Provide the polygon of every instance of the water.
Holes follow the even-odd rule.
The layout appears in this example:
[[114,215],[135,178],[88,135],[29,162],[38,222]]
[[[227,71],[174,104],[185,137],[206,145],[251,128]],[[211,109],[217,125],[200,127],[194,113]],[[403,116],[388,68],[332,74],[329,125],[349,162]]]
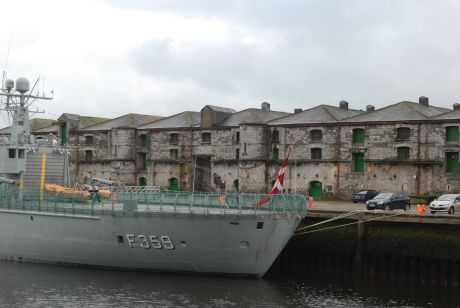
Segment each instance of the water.
[[460,307],[460,290],[456,289],[427,286],[418,287],[386,282],[373,283],[356,281],[352,279],[333,277],[272,277],[261,279],[198,276],[188,275],[114,271],[59,267],[41,265],[9,263],[0,263],[0,307],[185,307]]

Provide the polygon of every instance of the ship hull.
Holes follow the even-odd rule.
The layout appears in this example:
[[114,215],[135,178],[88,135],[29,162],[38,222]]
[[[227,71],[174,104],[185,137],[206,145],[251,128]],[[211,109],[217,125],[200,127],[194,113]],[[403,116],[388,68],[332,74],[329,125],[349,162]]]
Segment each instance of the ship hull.
[[185,272],[262,276],[270,267],[291,237],[301,220],[301,216],[297,214],[236,215],[228,214],[224,215],[165,213],[154,215],[95,215],[51,213],[46,212],[2,209],[0,215],[0,255],[3,260],[25,262],[103,267],[138,270]]

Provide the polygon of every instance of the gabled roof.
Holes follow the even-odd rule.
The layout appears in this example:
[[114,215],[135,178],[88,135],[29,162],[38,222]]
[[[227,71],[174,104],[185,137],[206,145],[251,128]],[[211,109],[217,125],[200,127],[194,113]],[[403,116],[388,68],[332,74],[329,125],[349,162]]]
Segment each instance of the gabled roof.
[[217,126],[225,127],[226,126],[239,126],[242,122],[251,123],[266,123],[272,120],[280,118],[285,116],[290,115],[290,113],[274,111],[264,110],[254,108],[250,108],[245,110],[235,113],[231,115],[216,125]]
[[407,101],[403,101],[374,111],[364,113],[360,115],[355,116],[347,120],[347,122],[364,122],[387,121],[408,121],[425,120],[441,114],[449,110],[444,108],[431,106],[426,106],[416,103]]
[[322,123],[331,123],[338,122],[344,119],[363,113],[363,111],[351,109],[346,109],[338,107],[327,105],[321,105],[311,108],[299,113],[291,115],[278,119],[269,122],[270,125],[280,125],[299,124]]
[[108,120],[102,123],[90,126],[83,128],[86,130],[90,130],[94,131],[99,130],[109,130],[113,128],[121,127],[128,128],[136,128],[146,123],[152,122],[163,118],[162,117],[149,115],[137,114],[131,113],[114,119]]
[[219,112],[232,113],[236,113],[236,110],[232,109],[233,108],[228,108],[216,106],[211,105],[207,105],[203,108],[208,107],[214,111]]
[[77,114],[63,113],[58,119],[59,121],[67,119],[73,121],[78,122],[78,129],[81,129],[104,122],[111,119],[108,118],[94,117],[85,116],[81,116]]
[[201,113],[199,112],[186,111],[169,117],[167,117],[141,126],[137,129],[151,129],[172,128],[183,128],[196,127],[200,125],[201,119]]
[[452,110],[450,111],[445,113],[432,117],[432,119],[437,120],[460,120],[460,110]]

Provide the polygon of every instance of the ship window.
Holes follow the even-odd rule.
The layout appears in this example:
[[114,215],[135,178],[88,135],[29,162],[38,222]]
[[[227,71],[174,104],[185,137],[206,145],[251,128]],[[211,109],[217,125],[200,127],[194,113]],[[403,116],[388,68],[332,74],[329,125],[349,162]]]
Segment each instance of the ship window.
[[18,149],[18,158],[24,158],[24,149]]
[[15,149],[9,149],[8,152],[8,157],[10,158],[14,158],[16,157],[16,153]]
[[117,238],[117,242],[120,244],[124,242],[123,236],[122,235],[118,235]]
[[264,222],[258,222],[257,225],[257,229],[262,229],[264,224]]

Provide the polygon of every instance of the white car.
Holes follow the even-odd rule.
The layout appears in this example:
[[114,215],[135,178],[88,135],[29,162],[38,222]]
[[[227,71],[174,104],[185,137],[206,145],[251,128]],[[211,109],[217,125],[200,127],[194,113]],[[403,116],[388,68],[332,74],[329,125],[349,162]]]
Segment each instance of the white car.
[[450,214],[454,214],[456,210],[460,212],[460,195],[456,194],[444,194],[439,197],[430,203],[430,210],[432,214],[439,212],[446,212]]

